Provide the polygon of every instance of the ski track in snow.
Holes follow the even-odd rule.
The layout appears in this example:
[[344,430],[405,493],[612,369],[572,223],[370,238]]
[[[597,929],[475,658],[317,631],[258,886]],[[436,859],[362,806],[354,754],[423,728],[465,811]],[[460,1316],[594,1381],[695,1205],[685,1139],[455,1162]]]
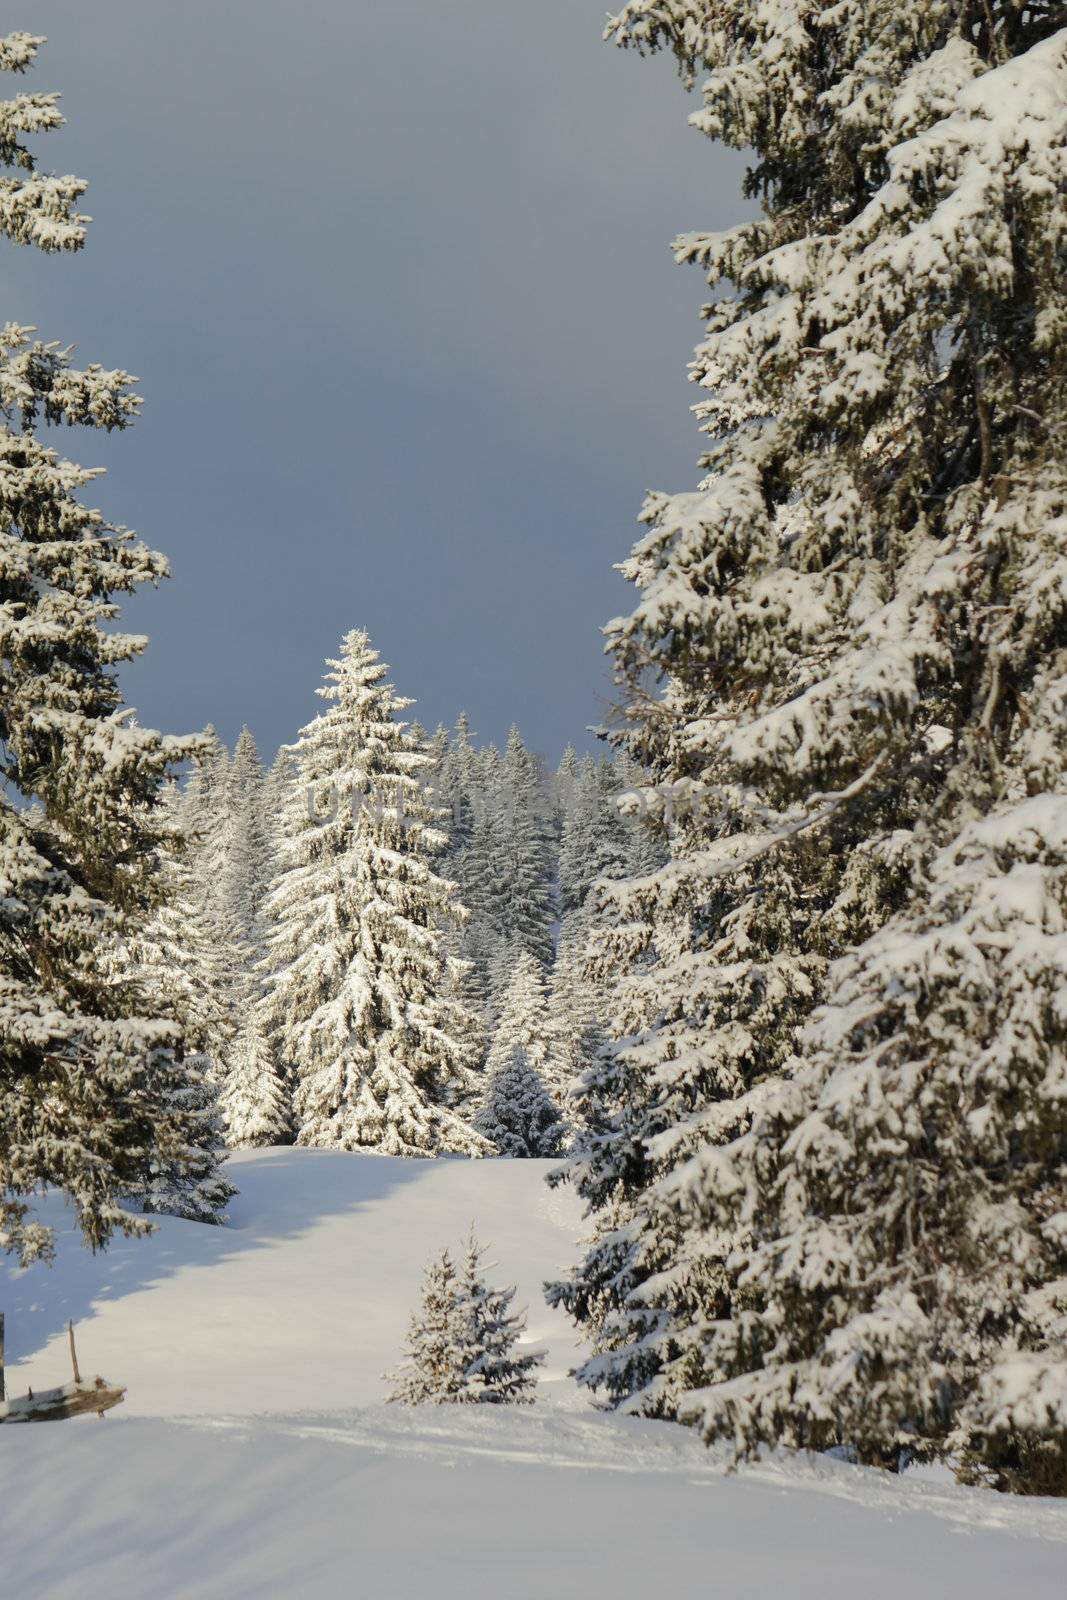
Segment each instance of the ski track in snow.
[[960,1530],[981,1529],[1067,1544],[1067,1507],[1061,1502],[1008,1497],[959,1487],[942,1469],[913,1469],[901,1476],[821,1458],[776,1453],[732,1471],[723,1452],[707,1449],[696,1437],[672,1425],[595,1412],[587,1419],[560,1406],[540,1416],[515,1410],[508,1414],[473,1415],[443,1407],[441,1420],[425,1421],[420,1411],[376,1409],[294,1417],[174,1417],[169,1420],[182,1427],[231,1433],[252,1440],[263,1432],[385,1454],[444,1460],[453,1465],[466,1457],[558,1470],[677,1475],[690,1483],[711,1485],[731,1476],[740,1484],[829,1496],[872,1509],[930,1515],[955,1524]]

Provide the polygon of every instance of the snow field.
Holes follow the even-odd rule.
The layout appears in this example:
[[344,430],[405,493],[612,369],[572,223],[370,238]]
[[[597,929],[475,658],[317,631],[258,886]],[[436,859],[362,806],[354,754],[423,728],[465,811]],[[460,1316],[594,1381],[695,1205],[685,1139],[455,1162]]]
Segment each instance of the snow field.
[[[9,1393],[67,1377],[66,1318],[76,1319],[82,1368],[128,1384],[128,1402],[105,1419],[0,1432],[0,1489],[5,1510],[4,1594],[23,1600],[271,1600],[284,1597],[437,1600],[496,1594],[511,1600],[647,1600],[649,1594],[883,1600],[1001,1600],[1010,1592],[1041,1600],[1063,1595],[1067,1507],[961,1490],[934,1472],[894,1478],[832,1462],[776,1457],[731,1477],[687,1430],[597,1413],[565,1374],[576,1352],[569,1323],[542,1303],[539,1284],[570,1260],[581,1225],[573,1195],[547,1190],[544,1162],[415,1161],[289,1149],[238,1153],[230,1170],[241,1191],[225,1229],[164,1218],[156,1235],[91,1257],[64,1231],[54,1269],[0,1267],[0,1302],[8,1317]],[[538,1404],[532,1408],[384,1407],[382,1373],[397,1362],[426,1259],[473,1224],[497,1263],[491,1282],[516,1282],[529,1312],[529,1339],[549,1352]],[[62,1205],[50,1199],[49,1216],[62,1224]]]

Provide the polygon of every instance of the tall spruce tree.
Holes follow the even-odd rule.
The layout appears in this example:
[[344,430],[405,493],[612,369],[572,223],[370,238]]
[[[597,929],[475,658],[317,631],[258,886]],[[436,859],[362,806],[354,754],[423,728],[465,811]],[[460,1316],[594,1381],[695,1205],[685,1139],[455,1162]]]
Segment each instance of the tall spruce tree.
[[511,727],[503,756],[495,766],[493,790],[490,801],[496,845],[493,860],[496,922],[512,952],[528,952],[548,967],[552,957],[552,925],[554,918],[553,878],[555,874],[549,796],[540,765],[527,749],[517,727]]
[[399,715],[410,703],[396,695],[365,631],[353,631],[346,636],[319,692],[330,707],[303,730],[292,750],[300,780],[290,799],[280,874],[269,898],[271,983],[267,1003],[295,1086],[293,1100],[300,1144],[353,1149],[369,1147],[389,1154],[486,1153],[487,1143],[467,1126],[454,1107],[472,1090],[462,1039],[471,1021],[453,997],[442,926],[462,915],[452,883],[436,875],[430,862],[445,841],[424,778],[430,759]]
[[630,754],[651,769],[650,803],[672,835],[669,865],[619,891],[600,937],[607,958],[627,963],[614,1055],[593,1085],[601,1130],[578,1152],[572,1174],[599,1220],[589,1257],[553,1294],[594,1325],[598,1350],[585,1376],[631,1406],[691,1418],[746,1453],[765,1441],[851,1445],[866,1460],[945,1451],[1005,1488],[1067,1487],[1067,1114],[1063,977],[1067,951],[1067,642],[1065,433],[1067,32],[1060,7],[991,1],[744,7],[636,0],[608,28],[623,46],[674,50],[686,79],[705,74],[701,130],[756,154],[747,185],[764,215],[723,235],[686,235],[675,251],[735,288],[714,301],[693,369],[709,442],[700,489],[646,503],[647,531],[626,568],[640,603],[611,629]]
[[127,939],[116,961],[118,969],[129,968],[143,985],[156,994],[162,1015],[170,1016],[181,1023],[187,1047],[211,1062],[210,1074],[218,1079],[232,1032],[231,1001],[231,969],[198,893],[193,853],[182,825],[187,803],[176,783],[167,784],[161,796],[161,817],[170,825],[172,844],[159,864],[160,901],[145,922]]
[[280,771],[267,781],[253,736],[246,726],[239,735],[219,799],[219,880],[214,902],[216,932],[229,960],[230,1041],[222,1054],[223,1068],[220,1100],[228,1142],[232,1145],[264,1145],[284,1142],[290,1127],[288,1100],[262,1013],[266,931],[264,903],[276,861],[275,820],[270,807],[277,802]]
[[[180,1073],[170,1074],[159,1090],[169,1115],[182,1123],[188,1130],[186,1143],[173,1151],[160,1146],[151,1156],[148,1180],[137,1184],[130,1194],[148,1214],[163,1214],[208,1224],[226,1223],[225,1205],[238,1191],[226,1174],[224,1128],[215,1063],[210,1056],[191,1050],[187,1040]],[[148,989],[148,997],[154,999],[154,990]]]
[[[115,951],[140,930],[160,887],[158,866],[169,842],[158,799],[168,769],[196,752],[197,740],[164,737],[138,725],[123,704],[114,668],[143,650],[145,639],[116,630],[117,597],[166,576],[166,560],[77,498],[98,473],[62,458],[37,437],[41,424],[121,429],[133,422],[140,405],[125,371],[72,367],[68,349],[36,339],[34,329],[9,323],[0,332],[0,649],[0,856],[4,886],[0,912],[0,1245],[27,1259],[50,1251],[50,1231],[32,1219],[26,1197],[48,1183],[68,1196],[87,1244],[103,1246],[114,1231],[142,1232],[146,1222],[119,1204],[125,1196],[147,1196],[160,1169],[195,1182],[200,1163],[201,1109],[189,1105],[180,1027],[128,973],[116,973]],[[51,253],[81,249],[88,219],[76,210],[86,184],[75,177],[42,174],[24,139],[62,125],[55,94],[30,93],[0,103],[0,232],[12,241]],[[42,38],[17,32],[0,40],[0,71],[22,73],[32,65]]]
[[450,843],[449,854],[458,859],[469,845],[479,791],[477,755],[474,748],[469,719],[466,713],[461,713],[442,765],[442,792],[439,797],[441,804],[449,807],[448,830]]
[[554,802],[555,828],[557,839],[561,839],[567,818],[572,808],[580,769],[577,753],[572,745],[568,744],[564,751],[557,769],[553,777],[552,787]]
[[205,745],[184,786],[181,810],[182,829],[189,842],[189,859],[195,896],[214,932],[220,948],[225,948],[228,937],[223,902],[223,890],[227,877],[227,831],[230,755],[213,727],[208,725]]
[[453,735],[440,728],[432,746],[433,765],[428,772],[435,802],[442,810],[441,825],[448,838],[440,857],[441,865],[457,886],[459,901],[467,910],[466,918],[447,929],[446,943],[455,963],[451,979],[454,995],[475,1023],[464,1034],[469,1066],[476,1070],[482,1063],[490,991],[489,972],[498,941],[493,917],[492,856],[489,820],[468,718],[461,713]]
[[237,740],[226,780],[221,833],[222,856],[219,889],[219,922],[228,945],[240,954],[244,966],[254,967],[262,953],[261,906],[271,875],[271,865],[265,776],[253,735],[246,726]]

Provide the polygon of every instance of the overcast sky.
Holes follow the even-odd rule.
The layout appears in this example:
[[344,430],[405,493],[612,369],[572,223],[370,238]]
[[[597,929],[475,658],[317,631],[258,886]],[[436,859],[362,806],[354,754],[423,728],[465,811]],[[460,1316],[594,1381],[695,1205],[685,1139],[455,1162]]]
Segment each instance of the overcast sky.
[[0,273],[8,317],[77,347],[77,357],[136,372],[146,408],[135,430],[108,440],[77,432],[61,442],[77,460],[109,467],[92,499],[169,556],[173,580],[126,607],[126,621],[152,636],[148,654],[122,680],[142,720],[179,733],[213,722],[229,742],[247,721],[268,756],[319,708],[312,691],[344,631],[364,625],[429,727],[466,709],[479,735],[500,741],[512,719],[552,759],[603,717],[611,690],[598,629],[629,602],[612,565],[627,554],[645,489],[693,486],[700,443],[685,374],[706,289],[697,270],[673,265],[668,242],[681,229],[727,227],[742,216],[739,160],[686,127],[687,100],[667,60],[643,61],[600,42],[605,5],[589,0],[180,0],[27,0],[7,24],[50,36],[24,87],[61,90],[68,127],[36,142],[43,166],[89,179],[90,240],[81,255],[51,260],[6,246]]

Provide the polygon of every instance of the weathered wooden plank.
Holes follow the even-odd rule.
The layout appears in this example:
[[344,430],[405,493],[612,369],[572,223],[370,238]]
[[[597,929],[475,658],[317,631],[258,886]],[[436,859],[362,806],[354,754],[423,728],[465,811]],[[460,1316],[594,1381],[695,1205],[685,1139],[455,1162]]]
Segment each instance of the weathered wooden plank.
[[0,1405],[0,1424],[62,1420],[94,1412],[100,1416],[123,1400],[126,1389],[107,1383],[100,1375],[92,1378],[34,1394],[31,1390],[26,1397],[12,1400]]

